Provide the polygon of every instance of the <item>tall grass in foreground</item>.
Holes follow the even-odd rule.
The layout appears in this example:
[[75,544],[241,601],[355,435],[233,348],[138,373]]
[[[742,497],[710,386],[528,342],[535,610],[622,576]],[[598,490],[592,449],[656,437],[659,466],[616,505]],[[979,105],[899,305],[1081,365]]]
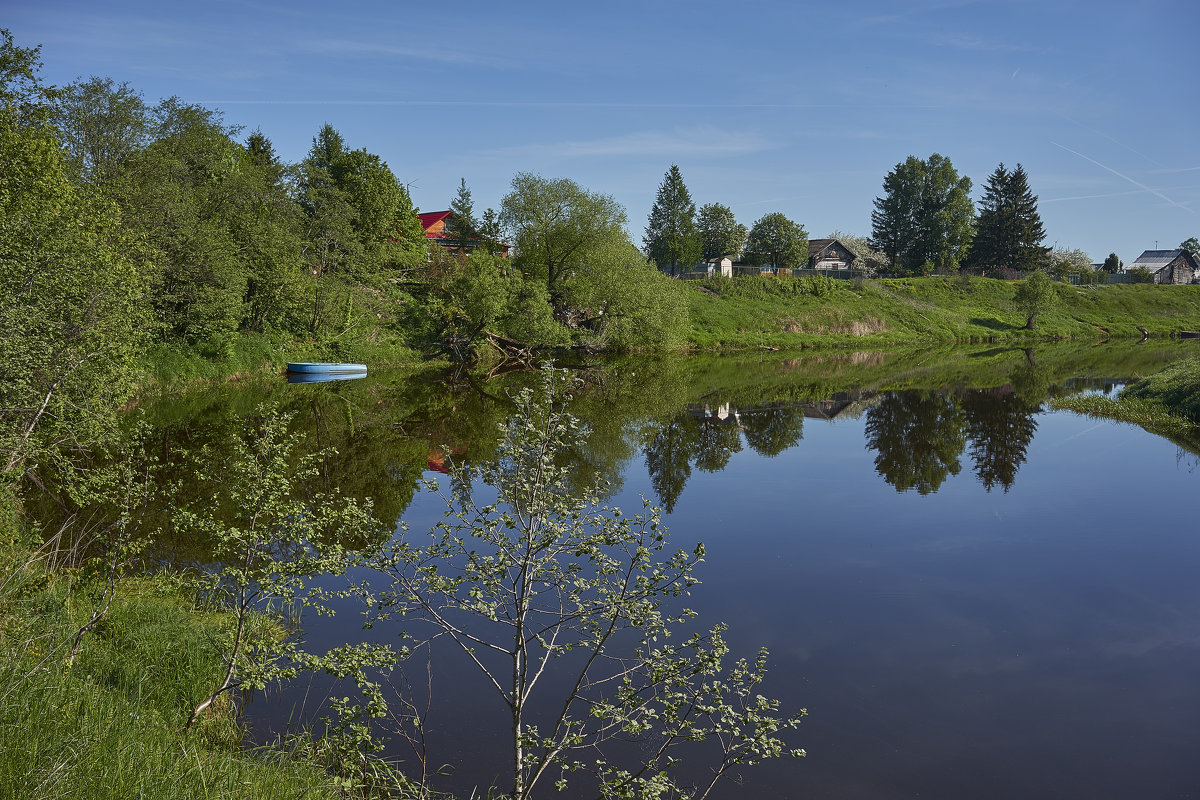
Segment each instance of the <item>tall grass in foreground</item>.
[[87,594],[31,560],[9,565],[0,578],[0,784],[0,798],[84,798],[91,800],[230,798],[330,798],[338,796],[333,779],[316,764],[269,753],[248,753],[240,748],[241,734],[230,713],[213,713],[200,729],[185,737],[181,732],[191,699],[201,695],[221,665],[207,628],[224,623],[218,615],[196,616],[183,599],[151,581],[138,582],[121,595],[95,633],[87,637],[75,661],[69,658],[75,631],[88,614]]

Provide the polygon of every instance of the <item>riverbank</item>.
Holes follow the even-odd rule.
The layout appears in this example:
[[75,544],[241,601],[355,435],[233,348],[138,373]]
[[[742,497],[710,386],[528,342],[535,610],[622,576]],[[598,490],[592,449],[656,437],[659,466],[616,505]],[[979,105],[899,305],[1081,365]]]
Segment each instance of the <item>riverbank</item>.
[[304,797],[319,800],[345,797],[335,777],[314,760],[266,750],[249,751],[242,748],[243,731],[229,704],[204,719],[198,728],[186,734],[181,730],[191,704],[211,687],[221,668],[221,655],[215,643],[229,625],[223,614],[199,611],[173,578],[132,578],[122,581],[100,623],[76,643],[76,634],[103,604],[105,577],[86,567],[51,568],[20,532],[21,521],[10,507],[0,524],[0,789],[5,798],[87,797],[91,800],[124,800],[131,797],[189,800],[203,796],[251,800]]
[[1055,402],[1055,406],[1100,418],[1113,419],[1138,425],[1153,432],[1173,438],[1200,439],[1200,359],[1191,359],[1174,364],[1127,387],[1115,398],[1094,395],[1061,399]]
[[1038,316],[1035,330],[1025,330],[1026,316],[1012,302],[1018,282],[984,278],[936,277],[872,280],[859,282],[819,279],[766,277],[715,279],[692,284],[690,347],[704,351],[771,347],[779,349],[889,346],[941,342],[1031,342],[1068,339],[1090,341],[1167,337],[1200,326],[1200,286],[1161,286],[1149,284],[1085,285],[1054,284],[1058,303]]

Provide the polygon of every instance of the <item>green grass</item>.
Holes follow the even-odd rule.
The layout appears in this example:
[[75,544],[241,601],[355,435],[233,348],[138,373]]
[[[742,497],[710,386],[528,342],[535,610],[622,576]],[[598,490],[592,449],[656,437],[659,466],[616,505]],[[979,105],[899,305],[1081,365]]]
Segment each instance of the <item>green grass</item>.
[[935,277],[867,281],[857,285],[851,282],[765,277],[743,277],[692,283],[690,345],[696,349],[858,347],[937,342],[1027,342],[1054,339],[1072,339],[1092,342],[1104,339],[1141,339],[1141,327],[1154,336],[1167,336],[1184,329],[1200,329],[1200,286],[1112,285],[1075,286],[1055,284],[1060,300],[1054,309],[1038,318],[1036,331],[1024,330],[1025,317],[1012,306],[1016,282],[982,278]]
[[211,635],[224,623],[220,615],[198,614],[185,599],[155,580],[129,581],[99,628],[86,637],[74,663],[69,658],[74,632],[91,611],[87,586],[69,584],[68,573],[52,573],[35,560],[14,561],[11,550],[0,584],[0,798],[83,798],[99,800],[145,797],[186,800],[198,798],[338,798],[332,779],[319,765],[275,752],[247,752],[241,748],[241,732],[227,708],[186,735],[180,730],[192,703],[214,684],[221,662]]
[[1063,399],[1056,402],[1056,407],[1064,408],[1094,417],[1113,419],[1139,425],[1153,432],[1176,437],[1196,438],[1200,431],[1200,359],[1191,359],[1176,363],[1127,387],[1117,398],[1090,396]]

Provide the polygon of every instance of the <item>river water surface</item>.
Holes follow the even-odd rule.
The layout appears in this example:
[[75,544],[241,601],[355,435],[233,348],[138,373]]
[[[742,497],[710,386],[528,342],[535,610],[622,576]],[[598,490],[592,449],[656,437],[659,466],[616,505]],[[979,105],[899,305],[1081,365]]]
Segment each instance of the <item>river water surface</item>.
[[[809,756],[750,768],[718,792],[719,797],[836,798],[1200,798],[1200,540],[1197,444],[1171,441],[1138,428],[1048,409],[1050,398],[1085,391],[1107,392],[1196,349],[1156,346],[841,354],[815,356],[621,360],[576,367],[584,383],[572,408],[593,430],[589,443],[572,458],[581,476],[604,476],[614,484],[611,502],[635,510],[643,495],[666,509],[673,547],[707,546],[691,604],[703,625],[724,620],[734,653],[750,656],[763,645],[772,652],[765,693],[810,714],[790,739]],[[381,511],[421,531],[445,508],[417,483],[453,462],[488,458],[495,448],[496,424],[512,411],[505,393],[533,378],[517,375],[491,381],[439,375],[375,375],[350,383],[251,386],[161,404],[147,412],[164,444],[219,442],[231,418],[263,402],[292,410],[312,447],[336,445],[339,455],[326,459],[322,480],[350,494],[375,497]],[[505,785],[505,708],[452,659],[432,665],[429,741],[431,765],[452,764],[455,771],[434,784],[467,795],[473,786]],[[247,710],[258,739],[307,715],[326,686],[319,681],[254,699]],[[305,619],[305,634],[314,648],[362,636],[350,612],[332,619]]]

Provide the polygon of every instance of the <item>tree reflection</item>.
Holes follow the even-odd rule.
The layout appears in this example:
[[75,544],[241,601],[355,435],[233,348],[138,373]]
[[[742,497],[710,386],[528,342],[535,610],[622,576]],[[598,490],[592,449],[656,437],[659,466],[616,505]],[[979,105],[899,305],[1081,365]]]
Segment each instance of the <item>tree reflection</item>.
[[748,446],[759,454],[768,457],[773,457],[796,445],[803,437],[804,408],[797,404],[772,404],[767,406],[744,409],[740,413],[741,426]]
[[915,489],[922,495],[937,491],[948,475],[956,475],[960,470],[959,459],[965,444],[964,415],[957,398],[947,393],[908,391],[885,393],[878,404],[867,410],[867,447],[876,451],[875,466],[879,474],[899,491]]
[[695,427],[689,415],[680,415],[664,425],[655,432],[645,447],[645,459],[651,484],[662,506],[668,513],[672,511],[691,473],[690,461],[693,451]]
[[975,472],[979,480],[988,491],[997,486],[1002,486],[1005,492],[1012,486],[1018,469],[1026,460],[1028,447],[1037,429],[1037,422],[1034,416],[1039,407],[1030,404],[1014,393],[1005,392],[969,391],[963,401],[967,434],[971,441],[969,452],[975,464]]

